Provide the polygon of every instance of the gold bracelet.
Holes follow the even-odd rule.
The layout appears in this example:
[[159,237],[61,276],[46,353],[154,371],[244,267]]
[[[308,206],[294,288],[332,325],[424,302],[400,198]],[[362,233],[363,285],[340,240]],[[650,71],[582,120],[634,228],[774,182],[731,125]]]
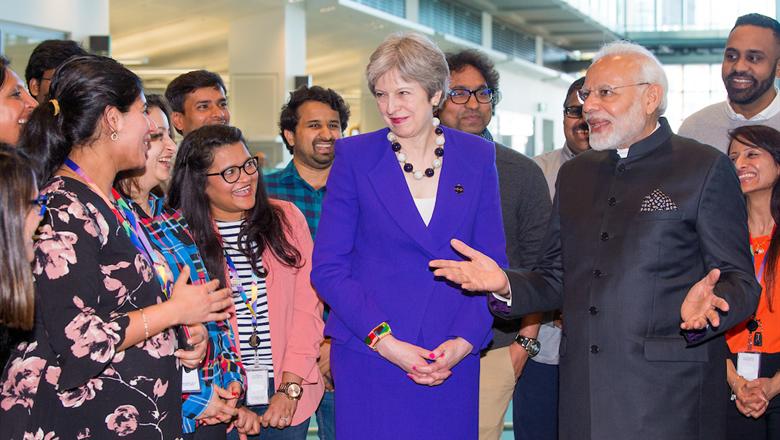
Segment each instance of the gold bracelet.
[[142,317],[144,329],[144,340],[149,339],[149,330],[147,318],[145,314],[143,307],[140,311],[142,316]]

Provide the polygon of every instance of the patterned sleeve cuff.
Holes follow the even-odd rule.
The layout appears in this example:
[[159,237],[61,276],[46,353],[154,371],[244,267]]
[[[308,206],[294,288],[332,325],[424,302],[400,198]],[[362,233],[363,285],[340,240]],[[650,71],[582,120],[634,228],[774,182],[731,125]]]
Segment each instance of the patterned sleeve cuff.
[[[202,386],[200,393],[193,393],[186,395],[182,403],[182,416],[191,419],[195,419],[203,413],[207,407],[214,391],[212,386]],[[200,385],[204,385],[202,381]]]

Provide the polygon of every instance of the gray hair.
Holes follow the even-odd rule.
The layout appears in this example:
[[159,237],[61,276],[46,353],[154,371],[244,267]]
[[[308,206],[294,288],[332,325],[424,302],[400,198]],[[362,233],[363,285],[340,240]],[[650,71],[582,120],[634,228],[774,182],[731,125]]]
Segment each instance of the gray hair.
[[603,58],[611,56],[624,55],[633,55],[645,58],[647,61],[641,63],[640,77],[638,81],[659,85],[662,89],[662,95],[660,104],[657,110],[659,116],[663,115],[667,107],[668,80],[662,65],[654,54],[644,47],[638,44],[623,40],[607,43],[597,52],[592,61],[594,63]]
[[371,94],[375,94],[375,86],[380,77],[393,70],[397,70],[401,78],[407,81],[417,82],[426,91],[428,98],[432,98],[437,92],[443,92],[438,106],[443,102],[449,81],[449,68],[444,54],[435,43],[423,35],[415,32],[400,32],[389,35],[371,55],[366,70],[366,77]]

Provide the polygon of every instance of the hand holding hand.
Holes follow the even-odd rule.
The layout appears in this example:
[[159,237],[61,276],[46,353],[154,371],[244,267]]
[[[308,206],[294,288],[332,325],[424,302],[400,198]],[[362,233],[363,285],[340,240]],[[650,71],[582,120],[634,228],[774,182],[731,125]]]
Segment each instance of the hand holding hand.
[[417,383],[432,386],[439,385],[451,376],[452,370],[464,357],[470,353],[473,347],[471,343],[460,337],[458,337],[444,342],[434,350],[427,355],[433,362],[422,367],[417,367],[415,373],[409,376]]
[[206,351],[208,347],[208,332],[204,325],[200,324],[190,326],[186,326],[190,336],[187,340],[187,344],[194,348],[190,350],[179,349],[173,354],[178,358],[185,367],[192,369],[198,368],[205,357]]
[[426,359],[433,359],[430,351],[417,346],[397,339],[391,334],[380,340],[376,345],[377,351],[381,356],[396,365],[409,374],[411,378],[417,382],[411,374],[416,372],[416,370],[427,365]]
[[247,435],[256,435],[260,433],[261,417],[245,407],[240,407],[236,418],[234,422],[234,426],[238,432],[240,440],[247,440]]
[[683,302],[681,308],[681,312],[682,322],[680,326],[683,330],[696,330],[705,328],[709,322],[710,326],[717,327],[720,321],[718,310],[725,312],[729,310],[729,306],[726,300],[715,295],[714,288],[720,276],[720,269],[712,269],[703,279],[698,282],[690,289]]
[[507,278],[505,274],[495,261],[478,251],[468,246],[460,240],[454,239],[449,242],[456,251],[466,257],[470,261],[438,260],[429,261],[429,266],[434,269],[434,275],[441,277],[460,285],[464,290],[479,292],[493,292],[505,296],[510,292]]
[[174,285],[170,299],[166,302],[175,317],[175,324],[198,324],[210,321],[221,321],[229,318],[229,314],[226,310],[232,305],[231,293],[227,288],[216,290],[219,285],[219,280],[213,280],[205,284],[195,285],[189,284],[190,274],[189,266],[185,265]]
[[210,400],[206,408],[196,419],[201,420],[208,424],[227,423],[239,413],[234,407],[227,403],[231,396],[230,392],[214,385],[213,386],[213,392]]
[[296,410],[298,401],[289,398],[283,393],[277,392],[270,399],[268,408],[261,418],[261,423],[263,427],[271,427],[279,429],[283,429],[291,424],[293,416]]

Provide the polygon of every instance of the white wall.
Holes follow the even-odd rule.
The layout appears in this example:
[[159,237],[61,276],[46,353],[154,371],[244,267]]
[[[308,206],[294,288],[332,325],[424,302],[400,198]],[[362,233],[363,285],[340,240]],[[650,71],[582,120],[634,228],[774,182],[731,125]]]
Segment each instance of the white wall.
[[73,39],[86,45],[88,35],[109,35],[109,0],[0,0],[0,20],[68,32]]

